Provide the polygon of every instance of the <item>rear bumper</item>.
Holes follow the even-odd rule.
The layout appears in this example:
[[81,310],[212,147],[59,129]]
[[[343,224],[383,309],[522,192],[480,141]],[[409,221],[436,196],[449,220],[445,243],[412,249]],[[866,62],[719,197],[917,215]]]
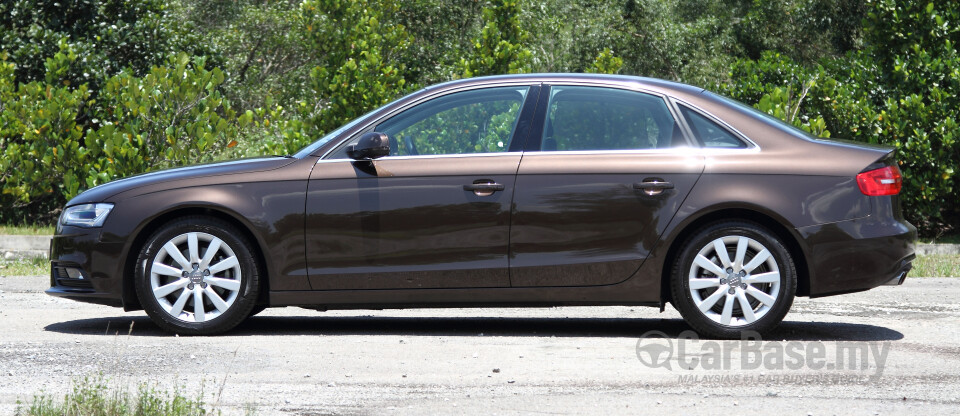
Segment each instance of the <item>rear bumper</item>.
[[810,273],[810,296],[815,297],[860,291],[888,284],[902,284],[915,258],[916,228],[904,220],[886,221],[872,216],[858,219],[806,227],[797,229],[807,248],[808,269]]
[[45,293],[49,295],[85,302],[113,306],[123,306],[123,283],[119,271],[121,263],[122,243],[105,243],[100,241],[100,228],[63,227],[60,233],[54,236],[51,242],[50,253],[51,266],[50,287]]

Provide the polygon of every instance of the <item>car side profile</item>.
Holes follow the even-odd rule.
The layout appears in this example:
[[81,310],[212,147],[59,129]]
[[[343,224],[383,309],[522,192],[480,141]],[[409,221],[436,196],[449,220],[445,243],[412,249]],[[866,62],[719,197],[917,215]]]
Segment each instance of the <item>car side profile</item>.
[[267,307],[304,306],[316,309],[600,305],[674,306],[701,335],[724,338],[737,337],[745,330],[767,333],[783,320],[796,296],[820,297],[903,283],[914,256],[915,228],[903,219],[899,199],[902,180],[892,148],[818,139],[740,103],[696,87],[654,79],[612,75],[532,74],[465,79],[428,87],[383,106],[339,128],[293,155],[233,161],[160,171],[114,181],[83,192],[67,203],[51,243],[51,295],[145,311],[162,329],[181,334],[205,335],[225,332]]

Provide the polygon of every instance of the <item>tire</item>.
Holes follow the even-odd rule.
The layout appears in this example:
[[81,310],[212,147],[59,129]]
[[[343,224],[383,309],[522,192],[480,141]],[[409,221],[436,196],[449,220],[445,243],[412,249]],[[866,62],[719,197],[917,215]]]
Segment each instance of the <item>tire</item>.
[[260,270],[254,256],[256,248],[233,225],[215,218],[190,216],[167,223],[150,236],[139,255],[135,278],[135,288],[140,301],[146,312],[157,325],[167,331],[183,335],[211,335],[228,331],[246,319],[255,308],[259,289]]
[[251,317],[255,316],[262,312],[266,310],[268,308],[265,306],[260,305],[256,306],[252,309],[251,310],[248,315],[248,318]]
[[793,259],[780,238],[760,225],[745,221],[725,221],[705,226],[685,242],[672,267],[671,280],[672,302],[689,325],[701,335],[714,338],[729,339],[740,338],[743,331],[754,331],[762,335],[776,328],[792,306],[797,286],[797,274]]

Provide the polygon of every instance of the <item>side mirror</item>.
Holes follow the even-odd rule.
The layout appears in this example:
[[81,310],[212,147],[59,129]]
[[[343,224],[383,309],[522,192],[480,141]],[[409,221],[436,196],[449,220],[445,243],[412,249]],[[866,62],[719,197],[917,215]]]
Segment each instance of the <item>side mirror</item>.
[[346,152],[349,157],[356,160],[370,160],[389,155],[390,151],[389,137],[386,134],[377,132],[370,132],[362,135],[356,144],[348,146]]

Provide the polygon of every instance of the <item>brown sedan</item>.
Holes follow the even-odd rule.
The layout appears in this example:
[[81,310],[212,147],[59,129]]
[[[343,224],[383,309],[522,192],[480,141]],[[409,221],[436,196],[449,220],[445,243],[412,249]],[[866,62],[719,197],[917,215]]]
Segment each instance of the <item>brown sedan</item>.
[[151,173],[109,183],[86,191],[67,203],[51,247],[51,295],[145,311],[163,329],[183,334],[214,334],[228,330],[267,307],[297,305],[320,309],[590,305],[674,305],[693,328],[710,337],[738,337],[742,330],[769,331],[782,321],[796,296],[825,296],[902,283],[914,257],[915,228],[902,218],[898,194],[903,181],[891,148],[816,139],[751,108],[699,88],[660,80],[618,76],[545,74],[467,79],[428,87],[374,111],[325,136],[293,156],[242,160]]

